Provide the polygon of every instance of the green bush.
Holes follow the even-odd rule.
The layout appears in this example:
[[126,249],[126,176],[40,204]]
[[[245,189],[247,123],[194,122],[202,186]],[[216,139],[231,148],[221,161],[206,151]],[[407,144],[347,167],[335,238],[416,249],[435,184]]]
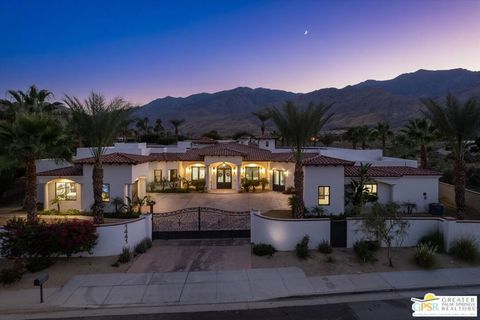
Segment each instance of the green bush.
[[125,247],[122,249],[122,253],[119,256],[117,261],[120,263],[128,263],[132,258],[132,254],[131,250],[127,247]]
[[328,254],[332,253],[332,248],[327,240],[323,240],[319,245],[318,247],[318,251],[321,253]]
[[145,242],[148,249],[150,249],[152,247],[153,243],[152,244],[152,239],[148,238],[146,238],[142,241]]
[[135,246],[135,252],[139,254],[145,253],[148,249],[152,247],[152,243],[151,239],[147,238],[146,238],[143,240]]
[[373,262],[377,261],[376,256],[376,252],[378,249],[377,244],[379,243],[375,241],[369,241],[361,240],[354,243],[354,251],[359,259],[359,260],[365,263],[368,262]]
[[436,253],[438,249],[436,245],[432,244],[429,242],[424,242],[418,244],[415,250],[414,257],[414,259],[417,265],[424,268],[432,268],[435,264],[435,253]]
[[104,215],[105,218],[122,219],[134,219],[139,218],[140,214],[136,211],[132,211],[124,212],[118,211],[120,212],[105,212]]
[[77,209],[69,209],[64,212],[63,213],[63,214],[68,215],[89,215]]
[[90,213],[81,211],[77,209],[67,209],[69,210],[59,212],[55,209],[51,209],[47,210],[44,210],[39,212],[39,215],[77,215],[88,216],[92,214]]
[[252,251],[255,255],[260,256],[272,256],[276,251],[276,250],[273,246],[269,244],[260,243],[258,244],[254,244],[252,248]]
[[305,259],[308,258],[309,254],[309,249],[308,244],[309,246],[309,236],[307,235],[305,235],[301,241],[296,245],[296,253],[297,257],[301,259]]
[[445,252],[444,241],[444,237],[442,232],[438,230],[435,230],[431,232],[422,237],[418,242],[418,244],[430,243],[431,245],[436,246],[437,249],[438,247],[438,252]]
[[448,252],[451,255],[459,259],[469,262],[476,262],[479,257],[479,250],[477,245],[475,241],[472,237],[464,236],[466,237],[459,238],[453,241]]

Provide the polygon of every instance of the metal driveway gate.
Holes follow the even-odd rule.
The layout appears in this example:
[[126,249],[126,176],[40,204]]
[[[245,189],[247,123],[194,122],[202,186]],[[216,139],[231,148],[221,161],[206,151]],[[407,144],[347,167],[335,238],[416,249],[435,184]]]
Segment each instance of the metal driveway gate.
[[206,207],[195,207],[193,208],[187,208],[169,212],[161,213],[153,213],[152,218],[153,239],[184,239],[207,238],[250,238],[250,211],[245,211],[241,212],[229,211]]

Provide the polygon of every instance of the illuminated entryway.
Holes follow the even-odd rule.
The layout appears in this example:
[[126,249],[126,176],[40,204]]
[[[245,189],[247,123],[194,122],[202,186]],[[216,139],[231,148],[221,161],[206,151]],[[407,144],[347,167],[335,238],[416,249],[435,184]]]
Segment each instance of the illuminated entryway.
[[217,167],[217,181],[216,185],[217,189],[232,189],[232,167],[224,163],[223,163]]
[[273,170],[272,175],[272,186],[274,191],[285,191],[285,170]]

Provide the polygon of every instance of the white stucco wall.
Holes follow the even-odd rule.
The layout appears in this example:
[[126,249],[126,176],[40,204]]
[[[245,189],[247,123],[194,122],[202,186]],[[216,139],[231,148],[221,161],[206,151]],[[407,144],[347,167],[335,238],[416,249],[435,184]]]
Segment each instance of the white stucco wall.
[[[417,205],[416,212],[428,212],[428,205],[431,203],[436,203],[439,201],[438,194],[439,177],[433,176],[418,177],[406,176],[398,179],[392,189],[392,201],[400,203],[407,202],[411,202]],[[425,199],[424,197],[423,192],[427,193]]]
[[330,214],[342,214],[344,211],[344,166],[308,166],[304,168],[304,200],[306,208],[311,208],[318,205],[318,186],[330,186],[330,205],[326,206],[321,206]]
[[310,239],[309,247],[312,249],[316,248],[321,241],[330,241],[330,219],[298,219],[278,219],[265,217],[257,212],[253,212],[251,218],[251,243],[264,243],[273,245],[278,251],[287,251],[294,250],[297,243],[301,241],[304,236],[308,235]]
[[97,231],[98,237],[97,244],[93,250],[93,256],[106,256],[119,255],[124,247],[129,247],[132,251],[135,246],[145,238],[151,238],[152,232],[151,214],[141,216],[139,219],[129,222],[104,225],[97,226]]

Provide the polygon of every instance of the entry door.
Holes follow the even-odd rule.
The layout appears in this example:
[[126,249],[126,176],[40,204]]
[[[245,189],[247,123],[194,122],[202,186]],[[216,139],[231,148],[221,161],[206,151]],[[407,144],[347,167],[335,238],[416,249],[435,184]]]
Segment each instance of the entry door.
[[285,191],[285,171],[283,170],[273,170],[273,190],[276,191]]
[[217,189],[231,189],[232,187],[232,171],[230,167],[226,166],[227,167],[218,167],[217,170]]

